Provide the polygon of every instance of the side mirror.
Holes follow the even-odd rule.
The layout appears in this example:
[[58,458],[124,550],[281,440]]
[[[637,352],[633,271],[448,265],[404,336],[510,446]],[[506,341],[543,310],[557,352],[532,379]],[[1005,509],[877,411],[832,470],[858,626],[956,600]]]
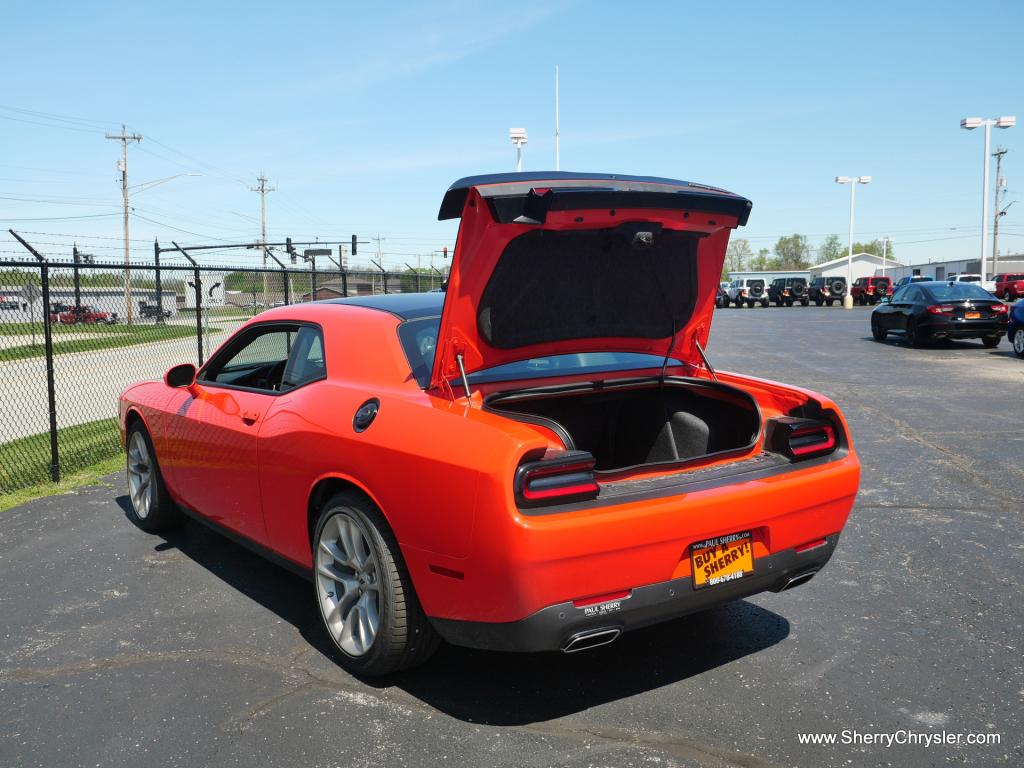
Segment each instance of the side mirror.
[[164,383],[168,386],[174,388],[187,388],[192,386],[195,381],[197,370],[194,364],[186,363],[174,366],[167,371],[164,376]]

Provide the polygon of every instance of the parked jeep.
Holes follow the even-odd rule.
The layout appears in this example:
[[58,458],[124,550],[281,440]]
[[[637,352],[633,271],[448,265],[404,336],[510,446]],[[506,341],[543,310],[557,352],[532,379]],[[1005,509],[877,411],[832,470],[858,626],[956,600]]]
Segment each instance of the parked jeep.
[[850,292],[855,304],[866,305],[873,305],[886,296],[892,294],[892,282],[890,277],[862,277],[855,280]]
[[809,303],[808,291],[806,279],[801,277],[789,277],[785,278],[776,278],[768,287],[768,298],[778,306],[792,306],[796,301],[807,307]]
[[732,281],[727,293],[728,298],[738,309],[744,305],[748,307],[753,307],[755,303],[761,303],[762,307],[768,307],[769,302],[764,279],[743,278]]
[[846,291],[846,279],[839,277],[817,277],[812,280],[808,289],[809,297],[817,306],[830,305],[834,302],[841,304]]

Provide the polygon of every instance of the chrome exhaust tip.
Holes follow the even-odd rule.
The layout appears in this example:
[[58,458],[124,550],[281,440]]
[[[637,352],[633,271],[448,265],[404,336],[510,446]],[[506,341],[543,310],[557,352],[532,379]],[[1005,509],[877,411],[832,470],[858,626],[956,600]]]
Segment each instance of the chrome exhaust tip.
[[820,569],[815,568],[790,577],[786,580],[777,591],[781,592],[798,586],[810,580]]
[[573,635],[562,645],[561,652],[566,653],[572,653],[587,650],[612,643],[621,633],[621,628],[615,627],[582,631]]

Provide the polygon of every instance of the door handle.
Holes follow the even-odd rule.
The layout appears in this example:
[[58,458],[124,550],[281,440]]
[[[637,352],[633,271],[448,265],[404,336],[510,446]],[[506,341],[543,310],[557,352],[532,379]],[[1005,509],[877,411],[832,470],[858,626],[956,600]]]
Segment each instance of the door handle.
[[251,411],[244,411],[241,413],[241,417],[244,423],[248,425],[252,425],[258,420],[259,416],[258,412],[250,410]]

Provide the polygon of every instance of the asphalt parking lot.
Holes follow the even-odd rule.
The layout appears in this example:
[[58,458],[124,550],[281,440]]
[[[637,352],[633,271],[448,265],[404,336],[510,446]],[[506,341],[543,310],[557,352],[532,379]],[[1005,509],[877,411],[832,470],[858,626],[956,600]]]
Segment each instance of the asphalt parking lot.
[[[870,340],[868,310],[811,307],[716,311],[708,354],[715,365],[826,392],[842,406],[863,464],[861,493],[832,563],[813,581],[787,593],[763,595],[631,635],[605,648],[582,654],[521,656],[443,648],[428,666],[385,681],[363,682],[341,671],[326,654],[308,584],[194,524],[166,538],[145,534],[128,523],[122,479],[0,513],[0,765],[41,766],[230,765],[451,766],[830,766],[1021,765],[1024,761],[1024,671],[1022,667],[1024,548],[1021,520],[1024,477],[1024,366],[1005,341],[992,351],[973,341],[925,349]],[[802,745],[800,732],[999,733],[1001,745]]]

